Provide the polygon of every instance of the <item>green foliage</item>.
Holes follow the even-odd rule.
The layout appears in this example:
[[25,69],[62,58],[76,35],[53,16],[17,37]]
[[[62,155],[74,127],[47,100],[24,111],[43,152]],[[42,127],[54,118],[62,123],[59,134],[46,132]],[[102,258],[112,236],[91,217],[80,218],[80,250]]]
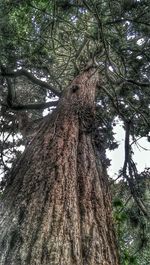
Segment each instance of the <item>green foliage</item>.
[[[128,188],[125,189],[126,183],[123,181],[119,181],[121,182],[115,183],[113,188],[113,192],[115,196],[113,200],[113,217],[114,219],[118,237],[118,247],[120,252],[121,264],[124,265],[128,265],[132,264],[139,265],[147,265],[150,260],[149,250],[150,242],[150,224],[147,218],[143,214],[137,206],[137,205],[131,196]],[[149,192],[149,185],[148,170],[145,171],[140,174],[147,176],[147,181],[145,178],[141,178],[141,180],[139,184],[142,189],[142,197],[146,197],[145,203],[147,202],[148,207],[149,200],[148,196]]]

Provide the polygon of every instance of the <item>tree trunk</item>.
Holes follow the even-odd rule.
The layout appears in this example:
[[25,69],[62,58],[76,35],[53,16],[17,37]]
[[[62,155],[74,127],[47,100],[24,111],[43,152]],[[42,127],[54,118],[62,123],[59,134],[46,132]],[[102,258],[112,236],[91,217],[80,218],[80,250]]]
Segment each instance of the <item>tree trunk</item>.
[[98,73],[93,69],[88,69],[75,78],[70,86],[65,90],[56,110],[45,118],[38,131],[37,134],[27,147],[19,162],[12,171],[10,181],[7,186],[1,203],[0,214],[0,265],[119,265],[118,257],[112,219],[111,199],[108,187],[107,179],[107,175],[101,164],[100,157],[96,149],[92,135],[92,126],[94,123],[94,108],[95,90],[98,79]]

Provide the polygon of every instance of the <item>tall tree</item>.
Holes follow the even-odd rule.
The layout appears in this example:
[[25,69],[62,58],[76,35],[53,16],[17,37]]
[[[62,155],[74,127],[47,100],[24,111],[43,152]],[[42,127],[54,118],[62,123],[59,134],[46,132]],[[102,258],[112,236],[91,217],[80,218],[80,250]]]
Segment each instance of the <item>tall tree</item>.
[[[5,174],[2,183],[0,238],[1,250],[0,264],[80,264],[98,264],[119,264],[116,239],[113,227],[110,188],[106,170],[108,163],[105,154],[106,148],[114,149],[117,145],[113,137],[113,127],[116,115],[122,120],[126,132],[125,141],[125,161],[119,177],[123,177],[140,212],[146,219],[148,215],[143,200],[139,192],[137,179],[140,176],[132,159],[132,148],[131,137],[135,143],[138,137],[149,136],[149,50],[148,46],[149,38],[149,29],[148,1],[76,1],[39,1],[6,1],[1,1],[1,11],[3,19],[1,23],[1,37],[0,41],[1,49],[1,118],[1,128],[2,132],[1,143],[1,164]],[[46,117],[42,119],[42,109],[57,106],[55,110]],[[22,143],[26,145],[25,151],[17,162],[18,148]],[[18,130],[22,133],[23,139],[16,139]],[[9,163],[13,163],[13,168],[9,170]],[[59,101],[51,99],[57,96]]]
[[112,264],[118,264],[118,260],[111,214],[111,203],[108,189],[106,172],[103,170],[99,155],[93,140],[91,125],[93,127],[95,90],[98,79],[98,75],[96,70],[92,68],[85,71],[74,79],[70,87],[64,92],[57,108],[40,126],[39,131],[27,148],[23,156],[17,166],[12,172],[11,181],[7,186],[3,199],[4,201],[2,213],[1,239],[1,263],[4,264]]

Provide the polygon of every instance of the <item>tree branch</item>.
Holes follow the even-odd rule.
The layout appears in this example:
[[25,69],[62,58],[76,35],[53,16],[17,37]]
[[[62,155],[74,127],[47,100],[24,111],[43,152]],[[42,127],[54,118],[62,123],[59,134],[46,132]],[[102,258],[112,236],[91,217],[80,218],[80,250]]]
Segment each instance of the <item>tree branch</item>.
[[125,127],[126,127],[125,130],[126,134],[125,132],[125,147],[124,145],[125,151],[125,156],[123,168],[123,173],[124,177],[126,175],[127,167],[128,164],[130,159],[130,145],[129,141],[130,133],[130,122],[126,122]]
[[[125,160],[124,162],[122,174],[123,176],[127,181],[132,195],[139,208],[146,217],[149,217],[149,215],[146,210],[146,208],[144,204],[141,199],[140,199],[138,195],[138,191],[136,186],[135,183],[136,179],[137,171],[136,167],[133,161],[132,162],[131,153],[130,136],[130,129],[131,121],[129,121],[125,123],[125,143]],[[127,167],[128,165],[129,175],[128,177],[127,171]]]
[[122,23],[128,21],[134,23],[141,24],[146,26],[150,26],[150,24],[145,22],[139,21],[138,21],[135,19],[136,20],[128,18],[124,18],[122,19],[118,19],[113,21],[109,21],[104,24],[106,25],[115,24]]
[[126,79],[125,82],[126,82],[137,85],[137,86],[148,87],[150,86],[150,83],[143,83],[135,81],[130,79]]
[[57,96],[60,97],[61,93],[54,88],[46,82],[41,80],[37,78],[29,72],[27,70],[23,69],[15,71],[13,71],[2,72],[1,75],[7,77],[13,77],[11,78],[15,77],[24,76],[28,78],[29,80],[35,84],[40,85],[38,86],[44,87],[49,90]]
[[[7,105],[10,107],[11,106],[13,101],[15,97],[15,90],[11,83],[11,79],[7,77],[5,77],[8,89],[7,98],[6,97],[7,103]],[[4,76],[5,76],[6,72],[6,70],[4,66],[0,64],[1,71],[1,75]]]
[[30,110],[37,109],[37,110],[41,109],[45,109],[53,106],[57,106],[58,102],[59,101],[50,101],[52,102],[41,103],[33,104],[35,103],[31,104],[24,104],[26,105],[21,104],[15,105],[11,104],[10,106],[10,104],[7,106],[3,104],[3,106],[8,107],[13,110],[18,110],[16,111],[23,110]]

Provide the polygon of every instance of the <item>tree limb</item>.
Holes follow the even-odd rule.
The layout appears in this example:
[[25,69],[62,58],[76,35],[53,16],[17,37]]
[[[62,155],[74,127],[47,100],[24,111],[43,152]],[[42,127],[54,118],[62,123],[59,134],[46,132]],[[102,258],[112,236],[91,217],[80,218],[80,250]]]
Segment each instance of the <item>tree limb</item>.
[[[7,98],[6,97],[7,103],[7,105],[10,107],[11,106],[13,101],[15,97],[15,90],[11,83],[11,79],[7,77],[5,77],[8,89]],[[2,76],[5,76],[6,72],[6,68],[2,65],[0,63],[1,72]]]
[[46,82],[41,80],[37,78],[29,72],[27,70],[23,69],[15,71],[12,71],[2,72],[1,75],[7,77],[13,77],[11,78],[15,77],[24,76],[28,78],[29,80],[35,84],[40,85],[38,86],[44,87],[49,90],[57,96],[60,97],[61,93],[54,88]]
[[20,104],[14,105],[12,104],[4,107],[9,107],[10,109],[19,111],[20,110],[30,110],[37,109],[37,110],[41,109],[45,109],[53,106],[57,106],[58,102],[59,101],[50,101],[52,102],[41,103],[33,104],[35,103],[29,104],[24,104],[26,105]]
[[[125,123],[125,157],[122,174],[123,176],[127,181],[132,195],[139,208],[146,217],[149,217],[145,206],[141,199],[140,199],[138,195],[138,191],[136,187],[135,183],[137,172],[136,166],[132,160],[131,156],[131,152],[130,137],[130,129],[131,121],[129,121]],[[128,177],[127,171],[127,167],[128,166],[129,171],[129,175]]]
[[11,83],[11,80],[8,78],[6,78],[6,80],[8,88],[7,99],[6,98],[7,102],[7,104],[10,108],[12,106],[14,98],[15,98],[15,91]]
[[115,24],[122,23],[128,21],[134,23],[141,24],[146,26],[150,26],[150,23],[142,22],[143,21],[138,21],[135,19],[125,18],[121,18],[123,19],[112,20],[114,21],[109,21],[105,23],[106,25]]
[[137,86],[148,87],[150,86],[150,83],[143,83],[135,81],[130,79],[126,79],[125,82],[126,82],[137,85]]
[[129,141],[130,133],[130,122],[128,122],[130,121],[126,122],[125,127],[125,147],[124,145],[125,151],[125,156],[123,168],[123,175],[126,175],[127,167],[128,164],[130,159],[130,145]]

